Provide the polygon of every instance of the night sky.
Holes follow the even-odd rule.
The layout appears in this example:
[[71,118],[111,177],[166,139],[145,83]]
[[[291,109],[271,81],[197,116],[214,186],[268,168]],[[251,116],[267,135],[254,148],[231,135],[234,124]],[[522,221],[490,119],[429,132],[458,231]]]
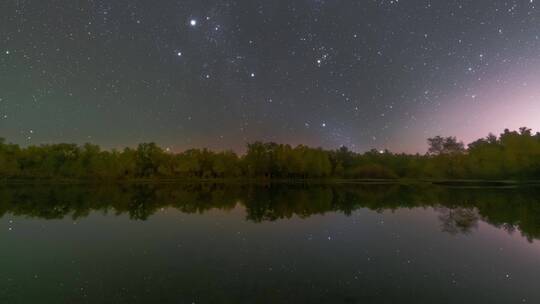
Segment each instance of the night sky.
[[387,148],[397,152],[425,152],[427,136],[454,135],[467,142],[494,132],[526,126],[540,130],[540,8],[534,0],[512,1],[395,0],[391,1],[299,0],[177,1],[79,0],[1,0],[0,5],[0,136],[22,145],[62,142],[93,142],[108,148],[120,148],[151,140],[176,152],[192,147],[243,150],[245,143],[258,140],[334,148],[345,145],[356,151]]

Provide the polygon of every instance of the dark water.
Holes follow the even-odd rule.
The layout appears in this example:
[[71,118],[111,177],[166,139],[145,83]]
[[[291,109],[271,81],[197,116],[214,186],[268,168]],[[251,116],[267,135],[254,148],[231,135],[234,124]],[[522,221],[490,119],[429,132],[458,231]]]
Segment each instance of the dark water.
[[196,185],[24,186],[0,185],[0,303],[540,303],[540,188],[500,189],[461,189],[437,187],[410,187],[391,185],[347,185],[329,186],[275,185],[271,186],[221,185]]

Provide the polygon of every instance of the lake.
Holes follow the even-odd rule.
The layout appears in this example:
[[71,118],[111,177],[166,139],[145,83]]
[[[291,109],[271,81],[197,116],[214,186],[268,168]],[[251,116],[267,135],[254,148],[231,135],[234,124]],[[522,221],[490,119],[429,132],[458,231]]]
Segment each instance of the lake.
[[276,184],[269,185],[217,184],[30,185],[6,185],[0,186],[0,303],[540,303],[540,188],[458,188],[427,186],[337,184],[332,185]]

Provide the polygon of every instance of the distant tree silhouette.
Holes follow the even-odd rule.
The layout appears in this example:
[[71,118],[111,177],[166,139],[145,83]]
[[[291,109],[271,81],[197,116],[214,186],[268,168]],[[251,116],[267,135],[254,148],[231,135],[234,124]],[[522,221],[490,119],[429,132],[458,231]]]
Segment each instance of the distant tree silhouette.
[[429,143],[428,153],[432,155],[451,154],[461,153],[465,152],[465,150],[463,142],[458,142],[456,137],[445,137],[437,136],[432,138],[428,138],[428,145]]
[[370,150],[364,153],[354,153],[345,146],[333,151],[299,145],[295,147],[283,144],[256,142],[248,144],[246,154],[240,156],[231,151],[216,152],[205,149],[190,149],[180,153],[168,153],[154,143],[141,143],[135,149],[127,148],[121,151],[104,151],[98,145],[52,144],[21,148],[0,138],[0,179],[87,179],[110,180],[143,179],[196,179],[229,178],[278,179],[340,178],[369,179],[420,178],[453,179],[540,179],[540,133],[533,134],[531,129],[524,127],[516,131],[505,130],[499,137],[492,134],[469,144],[467,149],[454,137],[436,136],[428,139],[429,148],[425,155],[395,154],[389,151]]

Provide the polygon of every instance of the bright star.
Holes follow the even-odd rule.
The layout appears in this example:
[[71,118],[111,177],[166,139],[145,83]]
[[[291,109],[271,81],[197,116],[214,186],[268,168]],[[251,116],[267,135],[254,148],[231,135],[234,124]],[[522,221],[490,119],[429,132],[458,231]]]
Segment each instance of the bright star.
[[191,19],[190,21],[190,25],[194,27],[195,26],[197,25],[197,20],[195,19]]

